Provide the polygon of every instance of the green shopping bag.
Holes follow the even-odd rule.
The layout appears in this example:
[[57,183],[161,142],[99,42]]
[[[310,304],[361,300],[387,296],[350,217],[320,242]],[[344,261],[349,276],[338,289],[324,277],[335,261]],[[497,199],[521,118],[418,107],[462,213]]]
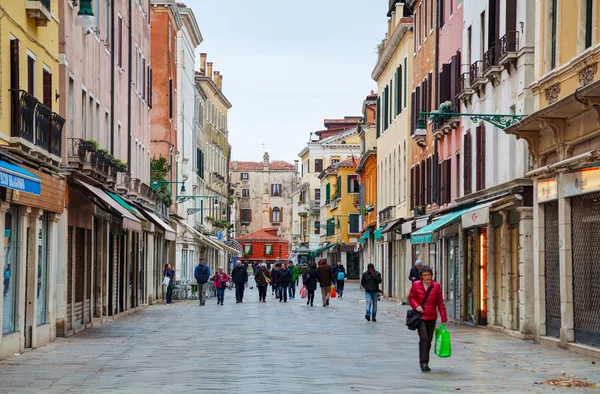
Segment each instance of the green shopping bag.
[[444,358],[451,357],[451,347],[450,334],[446,328],[446,324],[442,324],[440,327],[435,329],[435,354],[439,357]]

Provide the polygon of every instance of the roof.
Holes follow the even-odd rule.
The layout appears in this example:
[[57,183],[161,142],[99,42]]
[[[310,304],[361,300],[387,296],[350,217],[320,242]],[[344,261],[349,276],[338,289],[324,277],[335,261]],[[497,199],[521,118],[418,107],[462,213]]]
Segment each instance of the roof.
[[342,119],[325,119],[324,122],[325,127],[327,127],[327,125],[334,124],[349,124],[353,125],[357,123],[358,122],[362,121],[363,117],[361,116],[347,116]]
[[268,241],[275,242],[289,242],[285,239],[280,237],[274,236],[268,233],[264,229],[260,229],[249,234],[242,236],[236,238],[235,240],[239,242],[242,241],[253,241],[270,242]]
[[[230,169],[234,170],[234,163],[237,163],[237,171],[264,171],[264,163],[262,162],[238,161],[235,161],[230,163]],[[294,165],[284,161],[278,161],[277,160],[269,162],[269,170],[278,171],[295,171],[295,167]]]

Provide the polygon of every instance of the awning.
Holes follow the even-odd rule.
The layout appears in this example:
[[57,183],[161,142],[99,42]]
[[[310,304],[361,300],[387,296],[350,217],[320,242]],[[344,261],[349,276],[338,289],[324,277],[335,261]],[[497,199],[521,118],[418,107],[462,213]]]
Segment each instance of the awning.
[[146,218],[164,231],[165,240],[170,241],[176,241],[176,234],[174,230],[167,224],[163,221],[156,215],[153,213],[139,207],[139,210]]
[[113,211],[117,212],[122,219],[122,228],[136,232],[142,232],[142,225],[140,220],[136,218],[133,214],[118,203],[105,192],[97,187],[88,184],[79,180],[75,180],[76,183],[80,185],[97,198],[105,205],[109,207]]
[[316,257],[316,255],[321,253],[338,245],[337,243],[332,243],[328,245],[311,251],[311,255],[312,257]]
[[120,205],[136,216],[138,219],[142,220],[146,220],[146,219],[140,212],[121,197],[118,195],[114,193],[108,191],[104,191]]
[[386,224],[385,225],[383,230],[382,231],[383,234],[389,232],[394,228],[396,224],[402,220],[403,219],[398,219],[391,221]]
[[361,244],[365,244],[363,243],[369,238],[371,234],[371,230],[370,229],[366,229],[363,233],[359,240],[360,245]]
[[0,159],[0,186],[40,196],[41,190],[41,179],[35,175],[16,165]]
[[462,216],[463,213],[470,209],[465,209],[450,213],[439,218],[437,220],[430,224],[413,233],[411,237],[411,243],[416,244],[431,243],[433,239],[433,233],[451,224],[455,221]]
[[226,251],[237,255],[242,253],[241,252],[226,244],[212,237],[211,236],[210,240]]
[[491,202],[484,203],[468,209],[462,214],[462,226],[465,230],[473,227],[484,226],[489,223],[490,215],[490,208],[495,201]]
[[377,240],[381,238],[382,238],[382,234],[383,230],[385,227],[385,225],[384,225],[380,227],[374,232],[374,239]]
[[220,249],[224,251],[225,249],[215,243],[207,237],[196,230],[184,221],[176,220],[177,222],[183,226],[186,231],[187,231],[200,241],[202,243],[206,246],[211,247],[216,249]]

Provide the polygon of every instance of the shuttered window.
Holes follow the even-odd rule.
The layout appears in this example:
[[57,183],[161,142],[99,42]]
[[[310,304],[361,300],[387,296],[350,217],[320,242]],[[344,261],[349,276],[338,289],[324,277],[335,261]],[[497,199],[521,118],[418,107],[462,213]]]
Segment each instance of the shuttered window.
[[[426,103],[423,108],[427,108],[427,112],[431,112],[432,110],[432,101],[433,103],[432,88],[433,84],[432,73],[428,74],[427,94]],[[436,108],[437,110],[437,105]]]
[[410,183],[411,181],[410,192],[410,205],[411,209],[415,207],[416,206],[415,189],[415,181],[416,183],[415,176],[415,171],[416,167],[412,167],[411,170]]
[[407,88],[408,84],[407,81],[408,75],[407,77],[408,71],[407,63],[407,59],[405,56],[404,60],[404,64],[402,69],[401,70],[401,74],[403,70],[404,86],[404,108],[406,108],[407,104]]
[[411,95],[411,115],[410,128],[410,132],[411,136],[414,135],[416,122],[415,123],[416,113],[415,97],[415,93],[414,91]]
[[464,135],[464,160],[463,181],[464,195],[471,194],[472,186],[472,156],[471,135],[469,131]]
[[446,192],[445,199],[446,203],[451,203],[452,201],[451,191],[452,177],[452,162],[450,158],[445,161],[446,166],[445,175]]
[[46,70],[44,68],[43,73],[43,104],[49,108],[50,109],[52,109],[52,74]]
[[376,106],[376,138],[379,138],[381,133],[381,117],[380,106],[381,98],[379,97],[377,97]]
[[123,68],[123,64],[122,57],[123,52],[122,47],[123,49],[123,36],[122,17],[118,16],[117,32],[118,38],[118,48],[117,61],[117,65],[119,68]]
[[173,115],[173,81],[170,77],[169,82],[169,118],[172,119]]
[[446,168],[445,163],[446,165],[446,161],[445,160],[440,163],[441,180],[440,183],[440,193],[441,191],[440,205],[446,204],[446,191],[447,185],[445,181]]
[[349,214],[349,231],[347,231],[351,234],[358,234],[359,232],[359,214]]
[[35,66],[36,60],[29,56],[27,56],[27,63],[28,69],[27,67],[28,77],[28,88],[27,90],[30,95],[35,96]]
[[331,188],[329,183],[327,183],[326,186],[326,204],[329,205],[331,200],[330,190]]
[[585,28],[585,49],[589,48],[592,44],[593,32],[593,13],[592,15],[593,9],[593,0],[586,0],[586,6],[585,13],[586,11]]
[[398,116],[401,112],[402,108],[402,80],[403,76],[402,71],[402,66],[398,66],[400,67],[397,70],[397,81],[396,79],[397,87],[397,109],[396,113]]
[[149,65],[148,68],[148,104],[149,108],[152,108],[152,101],[153,97],[152,90],[152,69]]
[[20,111],[19,97],[20,81],[20,51],[19,40],[13,38],[10,42],[10,78],[11,100],[11,120],[12,136],[16,133],[20,133],[20,117],[19,119]]
[[421,162],[420,173],[421,178],[420,183],[420,204],[418,205],[426,205],[427,203],[426,195],[427,185],[427,171],[426,160],[422,160]]
[[485,189],[485,163],[486,159],[485,154],[485,125],[477,126],[476,137],[476,191]]

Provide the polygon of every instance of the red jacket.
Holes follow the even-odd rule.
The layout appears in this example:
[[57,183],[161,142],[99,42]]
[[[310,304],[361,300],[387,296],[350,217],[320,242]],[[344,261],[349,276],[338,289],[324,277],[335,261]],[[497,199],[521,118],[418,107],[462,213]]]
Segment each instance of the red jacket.
[[[447,316],[442,293],[441,286],[436,282],[432,281],[431,284],[433,287],[426,303],[423,308],[423,315],[422,320],[437,320],[437,311],[439,310],[443,323],[447,323]],[[425,297],[426,293],[422,280],[413,282],[408,298],[411,306],[414,309],[421,305]]]

